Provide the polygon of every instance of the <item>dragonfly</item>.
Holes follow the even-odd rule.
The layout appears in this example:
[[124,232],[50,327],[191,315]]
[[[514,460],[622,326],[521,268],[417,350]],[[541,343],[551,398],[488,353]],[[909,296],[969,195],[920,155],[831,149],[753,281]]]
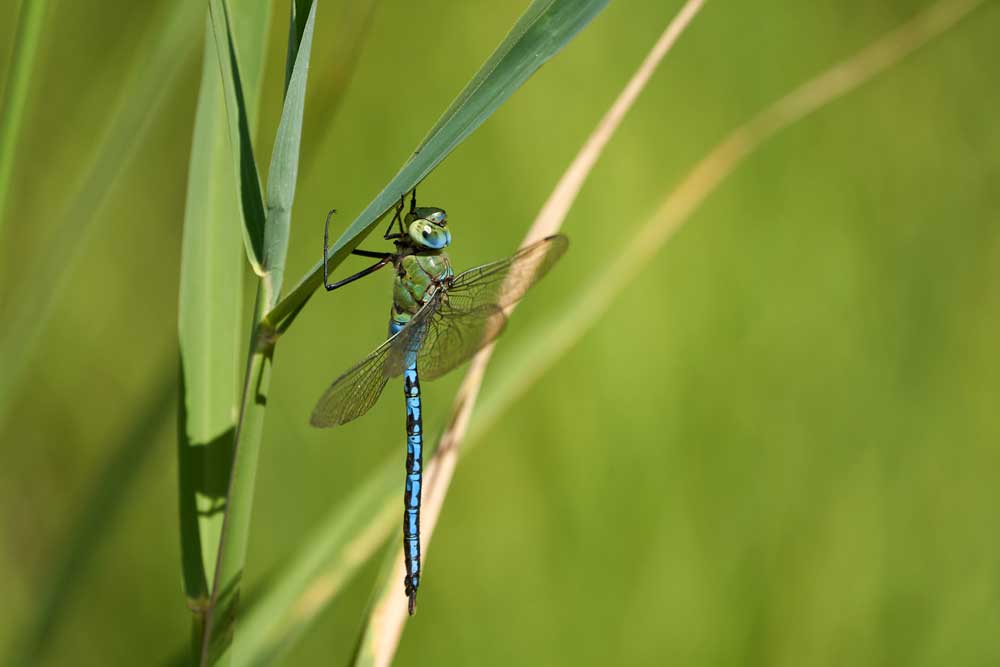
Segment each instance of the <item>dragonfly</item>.
[[435,379],[458,367],[502,333],[507,320],[506,309],[522,298],[526,291],[550,270],[568,247],[567,236],[552,235],[527,246],[511,256],[455,274],[445,251],[452,241],[445,210],[435,207],[417,207],[415,189],[404,217],[405,195],[401,197],[382,239],[394,242],[395,252],[351,251],[355,255],[378,259],[376,263],[344,279],[330,284],[327,265],[331,211],[325,224],[323,260],[325,289],[330,292],[391,265],[395,274],[387,340],[331,383],[313,410],[310,422],[315,427],[331,427],[348,423],[372,409],[389,380],[402,375],[405,401],[407,450],[404,495],[403,548],[406,573],[403,581],[410,616],[414,614],[421,574],[420,519],[423,460],[423,429],[420,378]]

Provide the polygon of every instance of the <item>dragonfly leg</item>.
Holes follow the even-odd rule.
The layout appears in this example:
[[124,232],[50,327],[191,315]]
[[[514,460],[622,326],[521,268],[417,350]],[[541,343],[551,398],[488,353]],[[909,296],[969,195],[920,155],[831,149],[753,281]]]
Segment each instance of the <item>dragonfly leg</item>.
[[354,274],[332,284],[329,283],[325,274],[324,277],[324,286],[327,291],[331,291],[364,277],[378,270],[392,261],[392,256],[390,253],[374,264]]
[[359,256],[374,258],[380,258],[392,257],[394,253],[375,251],[368,251],[360,249],[355,249],[351,251],[351,254]]
[[325,223],[324,229],[323,250],[323,267],[324,285],[328,285],[328,236],[330,220],[335,213],[336,215],[336,209],[331,209],[328,213]]
[[391,235],[394,224],[399,222],[400,234],[403,234],[403,225],[401,215],[403,209],[405,205],[405,195],[401,195],[399,204],[397,204],[394,215],[389,224],[383,237],[386,241],[393,237]]
[[390,253],[377,253],[357,249],[352,250],[352,254],[369,257],[379,257],[380,261],[373,265],[355,274],[333,284],[329,283],[328,266],[329,242],[329,226],[331,218],[336,213],[336,209],[331,209],[328,214],[326,219],[324,228],[323,251],[323,268],[324,286],[327,291],[331,291],[372,273],[391,261],[393,255]]

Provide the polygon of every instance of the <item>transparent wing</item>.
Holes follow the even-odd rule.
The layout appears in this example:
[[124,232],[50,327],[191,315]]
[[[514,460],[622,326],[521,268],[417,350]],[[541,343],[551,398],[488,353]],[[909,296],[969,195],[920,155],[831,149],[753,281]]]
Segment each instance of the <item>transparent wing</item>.
[[506,321],[503,309],[494,304],[480,304],[469,310],[454,308],[450,302],[449,293],[443,289],[438,291],[399,334],[386,365],[394,370],[407,368],[415,360],[421,376],[426,379],[434,379],[448,372],[471,358],[477,351],[497,337],[503,331]]
[[402,332],[399,332],[384,342],[373,352],[334,381],[318,401],[311,415],[310,422],[315,427],[328,427],[344,424],[357,418],[366,413],[377,401],[389,378],[402,372],[390,373],[386,363],[390,355],[390,351]]
[[472,310],[483,304],[491,304],[505,308],[519,301],[530,287],[543,277],[562,256],[568,247],[568,237],[561,235],[550,236],[520,250],[510,257],[465,271],[454,278],[447,290],[449,303],[455,310]]
[[504,308],[518,301],[530,287],[541,278],[564,253],[568,245],[567,237],[558,235],[546,238],[521,250],[511,257],[465,271],[454,278],[448,286],[439,289],[398,335],[386,365],[397,375],[415,360],[422,377],[432,379],[443,375],[471,358],[476,352],[499,336],[507,323]]

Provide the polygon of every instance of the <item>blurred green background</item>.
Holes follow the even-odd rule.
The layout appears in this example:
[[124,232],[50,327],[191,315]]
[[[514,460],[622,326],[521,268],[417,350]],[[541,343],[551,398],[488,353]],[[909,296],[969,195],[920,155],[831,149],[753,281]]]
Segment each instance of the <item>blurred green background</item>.
[[[901,65],[769,142],[729,179],[594,328],[514,407],[460,466],[427,560],[419,613],[407,626],[396,664],[983,665],[1000,663],[1000,543],[995,524],[1000,491],[1000,39],[1000,6],[990,2]],[[181,590],[175,446],[176,319],[180,236],[204,24],[198,14],[176,56],[183,65],[91,228],[78,239],[85,245],[0,428],[4,454],[0,477],[0,648],[13,647],[36,622],[56,567],[76,548],[87,556],[71,574],[73,589],[46,635],[43,665],[167,664],[187,643],[191,623]],[[732,128],[785,92],[931,4],[915,0],[773,0],[761,3],[710,2],[654,78],[592,175],[566,224],[572,252],[520,308],[493,361],[498,371],[648,218],[689,167]],[[333,115],[323,92],[343,1],[322,0],[319,9],[287,279],[293,281],[319,259],[323,216],[334,205],[350,220],[384,184],[516,19],[525,2],[377,2],[351,86]],[[446,161],[419,190],[423,202],[447,207],[455,239],[451,258],[460,269],[510,253],[571,158],[681,2],[616,2]],[[306,422],[313,403],[331,379],[383,337],[389,305],[388,274],[313,300],[277,350],[245,582],[250,598],[333,506],[390,455],[403,465],[402,406],[392,390],[368,417],[338,431],[313,431]],[[16,190],[2,238],[1,304],[6,311],[39,289],[30,267],[78,229],[59,213],[105,133],[108,113],[144,73],[135,66],[161,29],[171,2],[52,2],[16,165]],[[340,664],[351,654],[380,559],[377,555],[283,665]],[[276,2],[256,153],[265,166],[280,107],[287,5]],[[461,373],[426,386],[426,428],[440,430]],[[87,499],[103,492],[113,499],[105,520],[71,536]],[[18,3],[0,3],[0,71],[7,71]]]

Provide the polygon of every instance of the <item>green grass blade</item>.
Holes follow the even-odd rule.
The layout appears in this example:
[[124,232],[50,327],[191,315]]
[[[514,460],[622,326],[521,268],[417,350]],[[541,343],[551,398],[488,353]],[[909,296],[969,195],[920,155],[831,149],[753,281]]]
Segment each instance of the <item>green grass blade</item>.
[[[296,185],[303,110],[316,7],[312,3],[300,43],[287,51],[296,55],[284,102],[269,173],[268,196],[268,219],[264,228],[263,275],[259,285],[239,419],[235,432],[232,471],[230,475],[211,591],[200,641],[200,664],[204,666],[229,663],[232,655],[232,643],[245,563],[257,466],[261,446],[265,413],[270,382],[275,339],[274,332],[261,323],[262,316],[275,302],[279,293],[290,228],[290,215]],[[244,114],[229,114],[230,123],[244,123]],[[229,76],[239,77],[235,67],[228,71]],[[238,89],[239,82],[234,80],[229,89]],[[297,31],[290,31],[290,39],[295,40]]]
[[32,72],[39,50],[41,29],[48,4],[47,0],[22,1],[15,37],[14,49],[0,107],[0,151],[0,233],[6,222],[6,209],[11,190],[11,183],[18,139],[22,125]]
[[[264,266],[266,274],[265,287],[269,290],[267,294],[267,309],[272,308],[279,296],[283,279],[290,232],[291,209],[293,204],[298,174],[304,104],[316,11],[316,4],[312,3],[307,20],[301,33],[295,29],[291,30],[290,38],[302,37],[295,49],[289,48],[288,54],[296,53],[295,63],[288,81],[287,90],[274,146],[268,175],[267,194],[267,221],[265,229],[265,243]],[[296,23],[294,15],[292,22],[293,29]]]
[[[264,236],[265,216],[259,175],[253,151],[251,124],[247,97],[241,72],[235,33],[227,0],[209,0],[209,10],[217,56],[225,94],[225,104],[229,120],[228,128],[241,210],[243,237],[247,257],[255,273],[263,275]],[[264,50],[264,45],[258,45],[257,49]]]
[[[234,438],[233,460],[226,494],[211,594],[204,611],[204,623],[198,638],[198,663],[202,666],[229,664],[231,657],[231,648],[246,556],[255,479],[262,437],[265,411],[272,369],[273,347],[254,348],[250,352],[243,388],[240,416]],[[262,312],[263,287],[258,288],[256,313]]]
[[262,3],[255,0],[231,0],[236,9],[235,14],[230,17],[239,57],[242,87],[246,97],[245,111],[251,136],[255,135],[258,129],[258,119],[260,102],[262,95],[262,81],[264,77],[273,8],[271,3]]
[[[478,127],[543,64],[561,50],[607,4],[607,0],[535,0],[494,52],[439,120],[413,154],[389,183],[361,213],[333,245],[328,263],[331,269],[338,265],[391,208],[399,201],[400,196],[414,188],[456,147]],[[266,317],[272,325],[278,325],[286,318],[298,312],[322,281],[322,262],[319,262]]]
[[210,25],[206,22],[205,54],[193,135],[182,243],[179,307],[179,336],[181,371],[181,402],[178,429],[179,483],[182,559],[185,593],[197,622],[208,601],[222,523],[222,512],[231,467],[233,443],[238,408],[240,348],[242,339],[243,266],[239,208],[233,195],[234,186],[226,133],[226,112]]
[[311,0],[294,0],[290,4],[290,15],[289,34],[286,57],[285,84],[286,94],[297,57],[297,52],[303,36],[310,11]]
[[[236,192],[227,132],[228,118],[213,27],[209,19],[205,24],[204,60],[191,154],[183,238],[179,314],[179,334],[181,361],[181,399],[178,429],[179,491],[183,580],[189,607],[195,614],[195,652],[200,654],[200,643],[215,573],[224,517],[223,511],[232,467],[239,393],[242,328],[243,276],[241,207]],[[254,126],[270,20],[270,7],[248,3],[248,11],[241,13],[238,22],[244,36],[248,78],[244,119],[248,134]]]
[[[197,55],[204,5],[198,0],[186,0],[172,5],[151,41],[153,45],[148,54],[140,59],[130,83],[125,87],[130,93],[122,97],[108,117],[98,151],[82,170],[79,185],[72,191],[44,245],[46,252],[37,254],[14,292],[17,300],[6,316],[7,323],[0,333],[0,349],[4,357],[4,372],[0,374],[0,424],[4,421],[23,375],[32,362],[41,334],[50,320],[59,295],[66,295],[69,276],[87,248],[87,240],[117,178],[125,171],[155,113],[172,90],[174,82]],[[63,258],[58,262],[51,262],[52,257]]]

